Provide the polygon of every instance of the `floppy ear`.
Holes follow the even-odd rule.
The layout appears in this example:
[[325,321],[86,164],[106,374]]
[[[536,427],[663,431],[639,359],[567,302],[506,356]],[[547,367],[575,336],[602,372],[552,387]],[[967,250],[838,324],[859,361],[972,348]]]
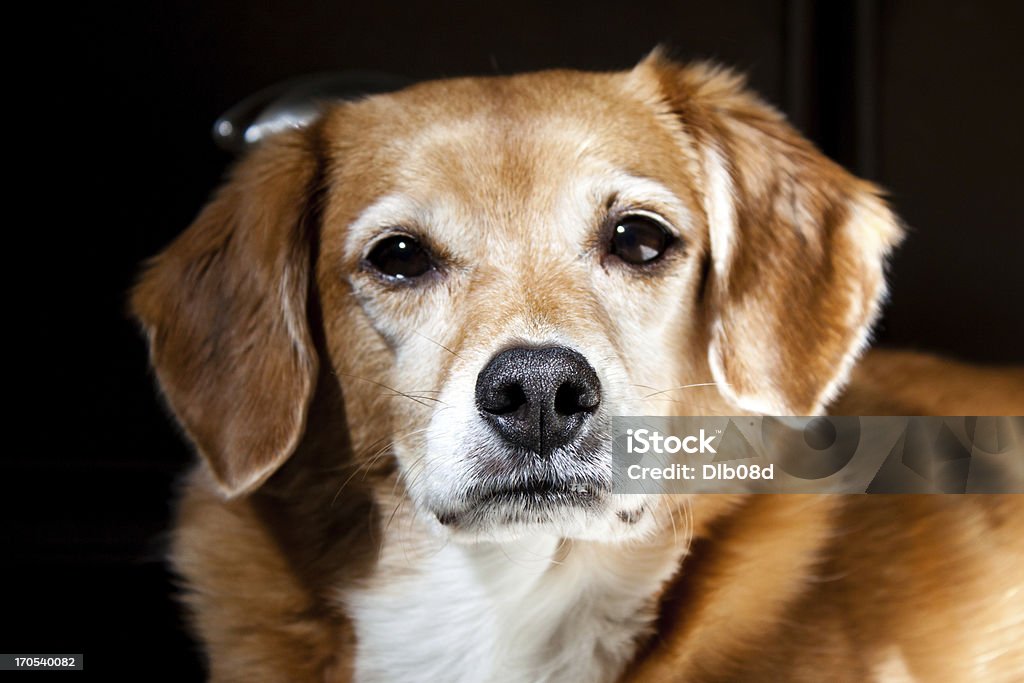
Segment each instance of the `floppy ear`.
[[232,496],[251,491],[273,473],[292,453],[301,435],[314,386],[317,362],[308,327],[307,302],[310,278],[310,240],[304,218],[318,170],[313,142],[299,130],[265,141],[235,168],[230,179],[183,234],[148,264],[131,296],[131,307],[147,334],[152,365],[171,409],[209,467],[225,495]]
[[710,367],[726,398],[745,410],[768,414],[809,415],[819,413],[836,395],[866,342],[885,293],[884,261],[902,232],[874,186],[847,173],[802,138],[777,112],[746,91],[742,80],[730,72],[704,65],[682,68],[655,54],[637,68],[652,70],[668,103],[695,149],[708,225],[711,261],[705,289]]

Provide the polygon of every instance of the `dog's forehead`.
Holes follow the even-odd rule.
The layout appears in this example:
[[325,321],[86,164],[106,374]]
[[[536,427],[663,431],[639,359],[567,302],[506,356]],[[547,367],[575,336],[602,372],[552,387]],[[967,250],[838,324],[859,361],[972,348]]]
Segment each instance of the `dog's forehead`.
[[[435,232],[485,236],[521,234],[535,240],[539,234],[574,239],[570,225],[546,225],[554,218],[595,211],[599,204],[624,193],[632,199],[662,200],[682,212],[692,190],[692,177],[677,136],[658,109],[657,94],[631,74],[597,74],[570,72],[546,72],[524,76],[464,79],[426,83],[395,94],[375,97],[343,109],[326,128],[332,156],[338,159],[336,185],[343,188],[346,217],[364,227],[414,221]],[[356,197],[344,190],[353,187],[361,188]]]

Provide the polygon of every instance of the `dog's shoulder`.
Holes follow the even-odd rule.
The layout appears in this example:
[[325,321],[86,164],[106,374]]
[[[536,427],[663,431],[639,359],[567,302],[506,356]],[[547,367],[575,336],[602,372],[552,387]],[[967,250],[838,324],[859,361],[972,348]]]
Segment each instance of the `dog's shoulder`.
[[812,496],[756,496],[714,525],[709,535],[695,542],[677,578],[664,595],[658,633],[627,673],[627,681],[932,681],[1013,681],[1024,668],[1019,644],[1024,637],[1024,523],[1024,496]]
[[852,372],[851,379],[844,393],[829,410],[838,415],[1024,415],[1024,366],[976,366],[928,354],[904,351],[874,350],[868,352]]
[[275,534],[259,505],[252,498],[222,499],[205,468],[196,468],[183,484],[170,551],[171,563],[182,584],[182,598],[194,627],[207,644],[210,681],[239,681],[350,680],[354,639],[350,625],[337,612],[325,610],[323,597]]

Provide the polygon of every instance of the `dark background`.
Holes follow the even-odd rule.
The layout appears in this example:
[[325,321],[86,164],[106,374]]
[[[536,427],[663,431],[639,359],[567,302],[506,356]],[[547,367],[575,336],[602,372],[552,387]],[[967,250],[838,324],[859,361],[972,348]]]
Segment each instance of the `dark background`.
[[45,94],[21,115],[23,136],[36,145],[24,172],[39,195],[12,198],[32,216],[17,234],[30,234],[28,248],[8,251],[34,274],[17,286],[16,333],[33,380],[18,390],[10,431],[30,437],[4,453],[3,594],[0,652],[85,652],[89,679],[197,679],[202,662],[181,627],[161,557],[174,481],[192,457],[157,401],[147,372],[144,345],[124,313],[125,295],[141,260],[155,253],[190,222],[232,160],[211,142],[210,125],[227,107],[264,86],[295,75],[333,69],[374,69],[416,79],[564,67],[615,69],[630,67],[657,43],[668,44],[679,58],[714,58],[748,72],[752,84],[836,160],[885,186],[911,234],[893,263],[893,294],[877,338],[884,344],[932,350],[978,362],[1024,362],[1024,213],[1021,208],[1024,49],[1019,41],[1024,17],[1018,2],[727,0],[630,4],[619,2],[408,3],[304,2],[257,3],[211,0],[52,11],[35,51],[7,66],[45,83]]

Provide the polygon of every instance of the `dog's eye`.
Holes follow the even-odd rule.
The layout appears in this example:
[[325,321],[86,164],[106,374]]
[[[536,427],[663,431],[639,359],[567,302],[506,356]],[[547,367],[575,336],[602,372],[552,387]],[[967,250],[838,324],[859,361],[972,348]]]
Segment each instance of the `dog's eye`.
[[414,239],[407,235],[396,235],[382,240],[371,250],[367,257],[367,261],[371,266],[382,274],[398,280],[410,279],[422,276],[434,268],[430,257],[426,250]]
[[672,241],[672,235],[654,219],[638,215],[630,215],[619,219],[615,224],[609,248],[610,252],[629,264],[640,265],[650,263],[662,256]]

